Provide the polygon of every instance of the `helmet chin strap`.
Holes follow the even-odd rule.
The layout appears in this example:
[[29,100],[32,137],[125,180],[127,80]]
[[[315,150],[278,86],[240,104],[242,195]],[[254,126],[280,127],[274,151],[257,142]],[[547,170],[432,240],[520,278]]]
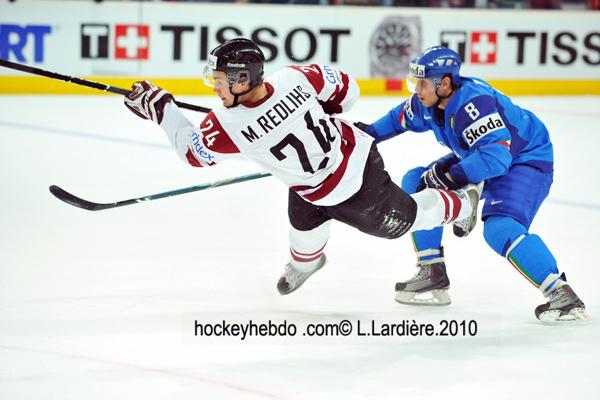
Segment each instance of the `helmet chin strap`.
[[248,93],[254,89],[255,88],[251,87],[247,90],[241,93],[234,93],[232,89],[233,85],[230,85],[229,87],[230,93],[234,96],[234,100],[232,105],[229,107],[226,108],[232,108],[237,106],[240,104],[239,101],[239,97],[244,95]]
[[451,86],[451,90],[449,94],[447,96],[443,96],[438,93],[439,88],[436,88],[435,95],[436,95],[438,99],[435,105],[436,108],[439,108],[439,106],[442,100],[448,98],[452,96],[454,92],[455,91],[453,86]]

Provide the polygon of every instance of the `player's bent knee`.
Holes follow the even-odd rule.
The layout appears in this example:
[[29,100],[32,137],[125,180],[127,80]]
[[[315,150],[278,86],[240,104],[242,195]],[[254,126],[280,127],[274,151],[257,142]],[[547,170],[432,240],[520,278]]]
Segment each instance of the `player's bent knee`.
[[497,253],[502,256],[505,256],[506,251],[515,240],[522,235],[527,233],[527,229],[520,223],[511,217],[501,216],[492,216],[485,221],[484,226],[484,238],[490,247]]
[[404,175],[402,179],[401,188],[406,192],[410,194],[415,193],[417,188],[419,185],[421,176],[427,169],[423,167],[417,167],[410,170]]

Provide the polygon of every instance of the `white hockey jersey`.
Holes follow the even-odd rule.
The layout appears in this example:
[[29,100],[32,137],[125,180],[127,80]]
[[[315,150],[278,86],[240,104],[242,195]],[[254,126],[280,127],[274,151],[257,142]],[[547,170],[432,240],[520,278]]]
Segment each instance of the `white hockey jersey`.
[[166,106],[161,127],[166,131],[173,146],[183,160],[195,167],[211,166],[227,158],[240,157],[254,161],[308,201],[317,205],[329,206],[339,204],[357,192],[362,184],[363,171],[373,139],[344,120],[326,114],[320,102],[324,102],[337,113],[348,111],[357,100],[359,89],[355,80],[348,75],[330,66],[313,64],[309,66],[293,66],[282,69],[265,80],[268,95],[255,104],[244,103],[232,108],[221,107],[210,112],[198,128],[186,119],[172,101]]

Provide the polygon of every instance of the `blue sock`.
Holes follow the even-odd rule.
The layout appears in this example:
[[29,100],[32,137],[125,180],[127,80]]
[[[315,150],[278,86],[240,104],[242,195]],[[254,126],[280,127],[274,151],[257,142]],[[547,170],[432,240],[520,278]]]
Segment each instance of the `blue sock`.
[[[507,250],[506,257],[513,266],[534,285],[542,290],[551,288],[558,278],[558,270],[555,258],[540,237],[534,234],[528,234],[518,238],[512,246]],[[549,275],[556,275],[556,277],[552,278],[552,282],[548,282],[544,285],[542,285]]]
[[422,261],[440,257],[440,251],[443,232],[443,228],[439,227],[432,230],[422,231],[416,231],[411,234],[411,236],[417,257],[418,261]]
[[487,219],[484,226],[484,236],[488,244],[499,254],[507,258],[512,265],[528,280],[536,287],[546,291],[553,287],[559,278],[556,260],[541,238],[535,234],[529,234],[524,226],[511,217],[501,216],[494,216]]

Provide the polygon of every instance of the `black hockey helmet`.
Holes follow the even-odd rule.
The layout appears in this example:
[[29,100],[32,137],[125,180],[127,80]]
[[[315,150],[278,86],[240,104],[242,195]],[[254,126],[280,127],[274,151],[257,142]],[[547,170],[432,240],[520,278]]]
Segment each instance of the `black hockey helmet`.
[[212,72],[216,70],[224,72],[230,88],[235,84],[249,82],[250,84],[250,90],[259,85],[263,82],[264,66],[265,57],[263,53],[260,49],[253,41],[243,38],[237,38],[226,41],[212,50],[209,55],[207,68],[205,66],[204,77],[205,83],[209,86],[214,86],[214,81],[212,81]]

